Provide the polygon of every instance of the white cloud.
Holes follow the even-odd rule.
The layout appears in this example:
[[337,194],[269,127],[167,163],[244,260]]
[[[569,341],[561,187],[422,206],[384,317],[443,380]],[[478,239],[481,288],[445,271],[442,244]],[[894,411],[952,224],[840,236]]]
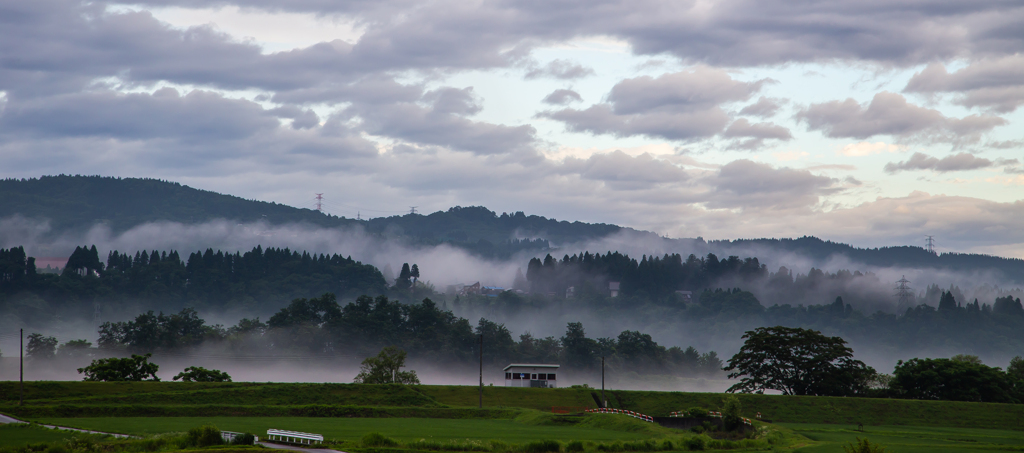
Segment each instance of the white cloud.
[[850,157],[861,157],[875,154],[905,152],[908,148],[904,145],[890,144],[883,142],[858,142],[845,145],[842,149],[836,151],[836,155],[842,155]]

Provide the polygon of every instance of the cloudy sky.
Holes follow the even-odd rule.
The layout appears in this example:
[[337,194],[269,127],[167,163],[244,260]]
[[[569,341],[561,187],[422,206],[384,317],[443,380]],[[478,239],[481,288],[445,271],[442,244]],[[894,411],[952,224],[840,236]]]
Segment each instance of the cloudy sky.
[[314,193],[323,193],[327,212],[348,217],[436,211],[456,205],[483,205],[497,211],[521,211],[563,219],[622,224],[674,237],[734,238],[815,236],[866,246],[923,244],[925,235],[935,235],[940,251],[981,252],[1024,258],[1024,3],[1019,1],[903,0],[821,1],[751,0],[509,1],[152,0],[126,4],[61,0],[0,0],[0,178],[63,173],[160,178],[240,196],[311,208]]

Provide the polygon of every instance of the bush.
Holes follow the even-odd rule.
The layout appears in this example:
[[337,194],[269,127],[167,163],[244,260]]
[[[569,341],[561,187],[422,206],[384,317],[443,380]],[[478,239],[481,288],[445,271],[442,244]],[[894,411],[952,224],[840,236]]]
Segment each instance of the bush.
[[741,416],[742,407],[739,400],[736,396],[731,396],[726,399],[723,410],[723,419],[725,430],[730,431],[738,428],[742,425]]
[[671,441],[667,439],[663,441],[661,445],[660,450],[665,451],[671,451],[675,450],[675,446],[674,445]]
[[370,432],[362,437],[361,442],[365,447],[394,447],[398,445],[398,442],[378,432]]
[[868,439],[862,439],[858,437],[856,444],[852,443],[843,446],[844,453],[885,453],[885,448],[878,444],[873,444],[868,441]]
[[238,435],[234,436],[231,443],[234,445],[255,445],[255,435],[248,433]]
[[576,440],[568,443],[565,448],[566,453],[579,453],[584,451],[584,445],[582,441]]
[[706,409],[698,407],[694,407],[689,409],[686,413],[687,417],[700,418],[705,418],[709,417],[709,411]]
[[706,449],[707,445],[707,438],[702,435],[698,435],[700,436],[695,436],[686,440],[684,444],[688,450],[695,451],[702,451]]
[[173,377],[173,381],[181,380],[184,382],[232,382],[231,377],[225,372],[218,370],[209,370],[202,367],[192,366],[186,368],[180,373]]
[[63,445],[57,444],[56,445],[52,445],[48,448],[47,448],[45,453],[68,453],[68,451]]
[[186,442],[188,446],[199,447],[204,447],[223,444],[224,440],[219,429],[214,426],[207,425],[190,429],[186,436]]
[[557,441],[551,440],[544,440],[540,441],[536,441],[526,444],[522,450],[526,453],[556,453],[560,451],[561,446]]

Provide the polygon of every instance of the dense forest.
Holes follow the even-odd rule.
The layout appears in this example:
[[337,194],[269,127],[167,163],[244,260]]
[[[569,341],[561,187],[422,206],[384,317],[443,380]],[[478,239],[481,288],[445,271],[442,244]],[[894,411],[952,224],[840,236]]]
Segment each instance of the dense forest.
[[384,294],[389,286],[376,268],[339,255],[316,255],[283,249],[257,247],[243,254],[209,250],[193,252],[184,261],[176,251],[137,251],[134,255],[110,251],[105,261],[101,261],[96,247],[77,247],[60,274],[38,273],[32,257],[27,257],[23,248],[0,249],[0,312],[12,314],[29,323],[46,321],[59,314],[66,318],[93,318],[98,302],[107,307],[100,317],[109,318],[114,310],[138,306],[176,309],[188,306],[223,311],[227,310],[258,311],[286,300],[330,292],[351,298],[365,294]]

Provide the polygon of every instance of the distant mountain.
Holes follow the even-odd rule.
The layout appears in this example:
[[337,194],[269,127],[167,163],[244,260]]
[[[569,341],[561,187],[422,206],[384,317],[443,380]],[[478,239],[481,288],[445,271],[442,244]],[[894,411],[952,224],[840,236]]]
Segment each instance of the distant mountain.
[[[106,224],[116,234],[144,223],[166,221],[190,224],[222,219],[244,223],[264,221],[272,225],[303,223],[329,228],[361,225],[369,232],[393,238],[404,238],[419,244],[451,243],[486,256],[503,257],[520,250],[546,249],[550,244],[598,238],[624,230],[657,236],[653,234],[612,225],[561,221],[519,212],[498,214],[483,207],[456,207],[426,215],[415,214],[360,220],[329,215],[313,210],[254,200],[197,189],[177,183],[151,179],[59,175],[27,179],[8,179],[0,181],[0,218],[18,215],[28,218],[49,220],[53,236],[89,228],[98,223]],[[532,240],[514,240],[518,235]]]
[[709,242],[709,247],[727,250],[749,250],[759,248],[794,253],[821,262],[826,261],[836,255],[843,255],[851,260],[873,266],[884,267],[915,267],[947,268],[959,270],[989,268],[1005,270],[1020,276],[1024,276],[1024,260],[977,254],[951,253],[932,253],[921,247],[911,246],[897,246],[874,248],[857,248],[847,244],[824,240],[814,237],[805,236],[797,239],[743,239]]
[[[16,215],[50,221],[52,236],[88,228],[97,223],[105,223],[115,234],[147,222],[168,221],[189,224],[224,219],[243,223],[263,221],[273,225],[303,223],[327,228],[361,226],[370,233],[423,245],[448,243],[486,257],[505,258],[519,251],[541,252],[549,248],[601,238],[620,232],[630,232],[661,244],[661,249],[682,253],[752,256],[769,255],[779,252],[792,252],[822,263],[837,255],[872,266],[889,267],[940,268],[961,271],[995,269],[1013,281],[1024,283],[1024,260],[985,255],[952,253],[933,254],[920,247],[901,246],[866,249],[811,237],[792,239],[744,239],[706,242],[702,239],[666,239],[653,233],[615,225],[561,221],[520,212],[499,214],[484,207],[456,207],[426,215],[412,214],[361,220],[328,215],[317,211],[226,195],[165,181],[149,179],[59,175],[28,179],[9,179],[0,181],[0,219]],[[571,254],[580,250],[552,250],[553,255]]]

